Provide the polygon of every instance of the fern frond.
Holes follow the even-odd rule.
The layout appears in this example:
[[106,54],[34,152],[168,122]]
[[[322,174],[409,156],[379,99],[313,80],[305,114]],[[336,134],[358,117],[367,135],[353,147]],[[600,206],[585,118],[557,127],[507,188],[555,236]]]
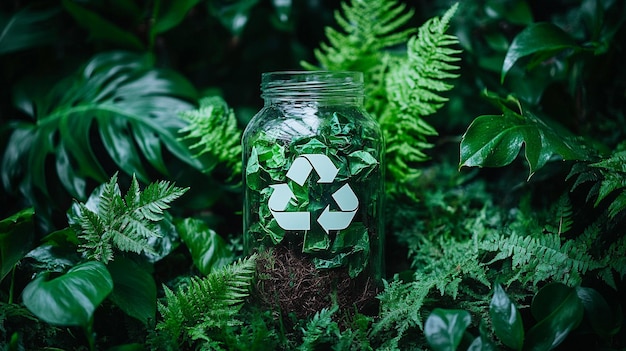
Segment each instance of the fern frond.
[[312,351],[316,350],[316,345],[329,341],[328,339],[332,339],[333,334],[338,333],[339,329],[337,322],[333,321],[333,316],[338,310],[338,306],[336,304],[331,308],[325,308],[315,314],[307,323],[305,328],[303,328],[303,339],[302,343],[297,349],[301,351]]
[[111,232],[107,230],[105,220],[95,213],[90,210],[83,204],[79,204],[80,212],[80,217],[76,220],[80,228],[80,233],[78,237],[82,242],[78,248],[78,252],[86,252],[88,257],[89,258],[104,262],[112,261],[113,255],[113,248],[110,240],[105,239],[111,236]]
[[[382,50],[398,44],[403,44],[413,31],[412,29],[399,30],[413,15],[413,10],[406,11],[406,5],[396,0],[386,1],[376,0],[372,1],[358,0],[353,0],[348,3],[342,2],[340,11],[335,11],[335,19],[341,30],[339,31],[330,27],[326,27],[326,34],[329,44],[322,43],[314,53],[321,67],[328,70],[354,70],[363,72],[367,75],[379,66],[383,54]],[[317,68],[314,65],[303,63],[306,68]]]
[[95,210],[108,224],[120,215],[123,207],[121,203],[121,192],[117,182],[118,182],[118,175],[117,172],[110,178],[110,180],[102,186],[102,190],[98,198],[98,203]]
[[[413,29],[401,29],[413,15],[413,10],[407,10],[406,5],[396,0],[352,0],[348,2],[342,2],[342,9],[334,14],[341,31],[326,27],[327,43],[322,43],[314,55],[322,68],[329,70],[350,70],[363,72],[365,81],[365,109],[380,121],[386,140],[387,179],[389,193],[404,193],[412,198],[416,198],[409,186],[421,173],[415,165],[430,159],[424,150],[433,146],[426,138],[437,134],[436,130],[424,120],[425,116],[434,114],[447,100],[442,94],[453,87],[445,81],[459,76],[452,72],[458,68],[454,63],[460,59],[455,55],[461,51],[451,48],[459,42],[454,36],[446,34],[450,20],[459,5],[454,5],[440,18],[432,18],[421,26],[416,33]],[[406,55],[391,52],[390,48],[406,44]],[[320,69],[308,63],[301,63],[306,69]]]
[[574,222],[573,217],[573,210],[572,205],[569,198],[567,194],[563,194],[557,202],[556,201],[549,212],[554,213],[554,218],[555,224],[546,224],[545,230],[558,236],[562,235],[570,230]]
[[452,72],[459,68],[454,63],[460,59],[456,56],[460,51],[451,47],[459,42],[455,37],[446,33],[451,18],[459,4],[455,4],[441,18],[433,17],[419,28],[418,35],[411,38],[408,43],[406,59],[390,67],[385,82],[386,93],[391,106],[379,119],[386,138],[388,148],[387,157],[396,166],[389,169],[392,178],[401,183],[407,183],[414,180],[420,173],[414,164],[426,161],[429,157],[422,151],[433,146],[426,141],[428,136],[437,135],[437,131],[422,118],[434,114],[448,99],[440,94],[452,89],[453,85],[445,82],[459,75]]
[[320,67],[305,62],[301,63],[303,67],[312,70],[322,69],[334,71],[359,71],[364,73],[365,106],[366,110],[378,118],[388,103],[384,86],[384,80],[391,62],[396,60],[390,52],[391,48],[405,43],[411,35],[415,33],[415,28],[403,29],[415,12],[411,9],[407,9],[406,5],[397,0],[353,0],[349,2],[342,2],[341,11],[335,11],[335,18],[339,26],[339,31],[328,26],[325,30],[328,43],[321,43],[319,48],[314,53]]
[[380,335],[383,331],[394,330],[396,335],[387,341],[387,347],[397,350],[400,339],[411,329],[417,327],[422,327],[421,309],[427,296],[434,285],[432,282],[421,284],[422,275],[416,275],[416,281],[405,283],[399,281],[396,276],[391,283],[384,282],[384,290],[378,297],[380,301],[380,308],[379,319],[374,325],[370,333],[372,337]]
[[[158,309],[163,319],[156,326],[157,336],[155,341],[158,348],[169,347],[177,348],[183,345],[189,346],[194,341],[201,340],[205,343],[219,344],[219,329],[240,324],[242,323],[235,317],[248,293],[256,268],[256,256],[252,256],[227,266],[222,267],[203,278],[192,277],[188,286],[179,289],[175,293],[165,286],[165,303],[158,303]],[[157,345],[160,343],[166,343],[166,345]]]
[[600,263],[589,255],[584,245],[578,246],[574,240],[568,240],[562,246],[560,236],[553,234],[544,234],[536,236],[512,234],[509,236],[499,235],[480,243],[480,249],[497,254],[488,264],[510,258],[513,271],[517,271],[516,276],[523,284],[530,282],[535,285],[542,281],[554,280],[573,286],[581,283],[583,275],[587,272],[601,267]]
[[[165,181],[160,181],[147,185],[145,189],[136,196],[133,203],[126,203],[129,209],[140,214],[141,217],[153,222],[160,221],[163,217],[163,211],[169,209],[169,204],[181,196],[186,192],[186,189],[177,187],[172,183]],[[137,182],[135,176],[132,181],[136,184]]]
[[617,273],[620,280],[623,280],[626,275],[626,236],[622,235],[619,239],[612,243],[608,249],[602,261],[607,266],[599,274],[604,280],[606,282],[616,290],[618,290],[617,286],[613,277],[613,272]]
[[569,173],[566,178],[567,181],[575,177],[576,179],[572,186],[571,191],[573,191],[583,184],[590,182],[596,183],[601,179],[601,175],[600,171],[596,169],[590,168],[588,164],[584,162],[578,162],[573,165]]
[[184,111],[178,115],[189,122],[188,126],[182,128],[179,132],[186,135],[180,139],[194,142],[190,147],[197,157],[203,156],[212,158],[211,164],[203,171],[209,174],[218,164],[223,163],[231,170],[232,178],[241,173],[241,147],[240,143],[241,137],[241,132],[237,125],[237,121],[233,111],[221,97],[214,96],[200,99],[198,110]]
[[569,174],[568,179],[576,176],[576,181],[572,188],[572,191],[582,184],[588,182],[594,182],[587,196],[587,201],[591,201],[595,196],[594,206],[598,207],[601,203],[610,198],[610,203],[608,203],[608,212],[610,220],[618,216],[617,215],[626,209],[626,149],[626,142],[617,146],[616,150],[608,157],[598,162],[590,164],[582,163],[575,164]]
[[88,208],[86,204],[78,203],[78,211],[70,216],[70,220],[79,240],[79,252],[85,253],[88,258],[97,260],[105,263],[112,260],[115,250],[139,253],[143,252],[150,253],[154,252],[147,239],[160,236],[154,223],[163,219],[163,211],[169,208],[169,204],[186,192],[187,188],[179,188],[168,182],[159,182],[148,185],[144,191],[140,191],[137,179],[133,176],[128,192],[123,198],[117,184],[117,172],[101,188],[94,191],[88,202],[96,201],[97,205],[92,209]]

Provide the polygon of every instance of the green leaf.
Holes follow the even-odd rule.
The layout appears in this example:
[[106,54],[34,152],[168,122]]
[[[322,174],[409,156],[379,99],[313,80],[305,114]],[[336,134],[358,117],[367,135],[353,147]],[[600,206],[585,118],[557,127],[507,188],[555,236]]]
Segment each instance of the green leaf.
[[137,319],[146,324],[151,321],[155,321],[157,304],[156,299],[157,295],[156,290],[156,284],[151,274],[138,264],[126,257],[118,257],[106,266],[112,278],[114,288],[109,298],[114,303],[128,315]]
[[231,263],[234,259],[234,255],[228,248],[225,242],[214,230],[210,229],[204,221],[198,219],[188,218],[176,223],[176,228],[182,240],[188,248],[195,265],[203,275],[207,275],[216,270]]
[[482,336],[477,336],[472,342],[468,348],[467,351],[496,351],[498,350],[489,340]]
[[88,30],[92,38],[108,41],[125,48],[140,50],[144,50],[144,45],[135,35],[124,30],[119,27],[112,22],[104,18],[97,13],[83,7],[73,0],[63,0],[62,3],[64,7],[80,25]]
[[122,52],[107,52],[94,57],[74,73],[43,91],[27,81],[16,89],[20,108],[31,115],[36,122],[16,125],[6,150],[14,154],[3,160],[2,169],[13,169],[11,174],[2,173],[5,186],[21,190],[27,197],[37,189],[43,195],[49,195],[49,187],[57,184],[50,173],[49,162],[53,162],[60,177],[61,184],[72,197],[83,200],[88,179],[101,183],[108,179],[103,163],[110,157],[126,174],[136,174],[142,181],[149,178],[147,165],[166,172],[162,145],[178,159],[199,170],[204,168],[202,161],[192,156],[186,144],[177,138],[178,132],[187,123],[176,116],[177,112],[193,107],[188,101],[196,101],[196,92],[193,86],[183,77],[171,71],[153,68],[149,57]]
[[262,189],[263,183],[261,179],[259,159],[257,149],[256,147],[252,147],[250,155],[248,159],[245,171],[246,184],[250,189],[258,191]]
[[237,0],[239,1],[226,0],[214,1],[208,1],[208,9],[211,14],[218,19],[223,26],[236,36],[240,35],[243,31],[249,19],[251,10],[260,0]]
[[33,219],[34,211],[31,207],[20,211],[13,215],[0,221],[0,281],[11,271],[14,266],[24,255],[30,251],[33,246],[34,236],[34,224]]
[[503,2],[496,0],[489,0],[486,2],[485,11],[488,13],[490,17],[503,18],[514,24],[525,25],[529,25],[533,22],[532,12],[526,0],[516,0]]
[[436,308],[432,312],[427,319],[424,326],[424,333],[428,343],[433,350],[438,351],[456,351],[460,343],[467,328],[471,322],[471,317],[468,311],[462,310],[451,310]]
[[538,323],[529,330],[527,336],[524,349],[527,350],[539,351],[552,349],[561,343],[567,336],[567,335],[579,325],[584,315],[584,307],[575,289],[560,283],[553,283],[545,286],[537,293],[533,299],[531,306],[531,312]]
[[516,158],[523,145],[525,158],[529,165],[529,178],[540,168],[544,166],[553,156],[558,155],[564,160],[588,160],[591,156],[591,152],[583,143],[564,128],[554,123],[549,124],[527,109],[523,109],[519,101],[515,100],[521,112],[515,111],[507,106],[504,100],[497,101],[503,111],[503,115],[485,115],[477,117],[470,125],[463,136],[460,146],[460,166],[501,167],[509,164]]
[[0,13],[0,55],[18,51],[52,43],[57,39],[57,29],[52,20],[60,11],[56,8],[41,10],[36,10],[30,6],[22,9],[10,15],[4,13]]
[[198,4],[201,0],[157,0],[154,8],[158,11],[154,17],[154,23],[151,29],[151,35],[153,39],[157,34],[165,32],[179,24],[184,18],[191,8]]
[[616,334],[620,329],[620,322],[615,313],[618,309],[612,309],[604,297],[595,289],[582,287],[576,287],[576,292],[584,307],[585,313],[589,320],[593,331],[600,336],[606,339]]
[[500,284],[496,284],[494,288],[494,293],[490,305],[489,311],[494,331],[496,335],[504,345],[516,350],[521,350],[523,345],[524,337],[524,331],[521,317],[517,308],[503,289]]
[[501,74],[501,82],[503,82],[506,75],[513,66],[520,58],[537,53],[554,53],[561,50],[568,49],[581,49],[570,35],[552,23],[534,23],[527,27],[515,37],[508,50],[503,63]]
[[51,324],[65,326],[86,326],[90,321],[95,310],[110,293],[113,289],[113,280],[103,263],[93,261],[89,261],[72,268],[64,275],[48,280],[49,273],[44,273],[38,276],[24,288],[22,297],[25,305],[34,315]]
[[360,150],[352,153],[348,156],[349,162],[350,172],[351,176],[359,175],[363,177],[367,177],[379,164],[378,160],[367,151]]
[[328,250],[330,246],[330,240],[329,236],[320,230],[310,230],[305,232],[302,253],[309,253],[322,252]]

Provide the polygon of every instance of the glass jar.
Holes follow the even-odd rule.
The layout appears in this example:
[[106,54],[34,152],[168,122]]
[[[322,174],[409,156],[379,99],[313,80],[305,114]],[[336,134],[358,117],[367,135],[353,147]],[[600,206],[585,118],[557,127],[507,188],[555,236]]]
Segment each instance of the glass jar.
[[361,72],[339,72],[311,71],[307,72],[272,72],[262,74],[261,90],[265,105],[252,119],[243,133],[244,203],[244,248],[247,254],[259,253],[257,261],[258,275],[257,294],[270,306],[278,306],[283,313],[295,312],[298,317],[308,316],[336,302],[341,307],[351,307],[354,303],[364,314],[374,301],[383,275],[383,252],[384,142],[378,122],[365,112],[363,106],[363,77]]

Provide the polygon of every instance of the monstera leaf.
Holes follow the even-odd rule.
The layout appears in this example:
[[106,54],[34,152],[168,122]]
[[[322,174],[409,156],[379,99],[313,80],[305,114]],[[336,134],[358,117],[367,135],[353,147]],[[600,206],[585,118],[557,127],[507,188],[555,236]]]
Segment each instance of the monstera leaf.
[[198,169],[202,169],[201,161],[191,155],[177,134],[187,123],[178,117],[178,112],[193,108],[191,101],[197,100],[196,91],[186,79],[171,71],[153,68],[151,57],[123,52],[112,52],[97,55],[72,74],[54,84],[48,89],[42,89],[42,81],[26,81],[17,87],[14,93],[14,104],[33,120],[14,125],[1,165],[2,181],[7,189],[18,189],[30,199],[34,193],[39,197],[50,198],[53,190],[57,196],[60,183],[65,192],[77,199],[85,200],[88,182],[105,183],[116,166],[128,174],[135,174],[141,181],[148,181],[150,172],[168,173],[164,157],[164,147],[176,158]]

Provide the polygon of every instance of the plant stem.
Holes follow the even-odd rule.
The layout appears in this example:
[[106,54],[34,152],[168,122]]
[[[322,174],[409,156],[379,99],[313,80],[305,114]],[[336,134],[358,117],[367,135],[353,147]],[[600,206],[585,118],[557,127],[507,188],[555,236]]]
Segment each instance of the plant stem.
[[11,279],[10,283],[9,292],[8,304],[12,304],[13,303],[14,289],[15,281],[15,277],[16,265],[13,265],[11,273]]
[[84,329],[85,335],[89,344],[89,350],[92,351],[96,351],[95,344],[95,339],[93,329],[93,316],[91,317],[89,321],[84,327]]

